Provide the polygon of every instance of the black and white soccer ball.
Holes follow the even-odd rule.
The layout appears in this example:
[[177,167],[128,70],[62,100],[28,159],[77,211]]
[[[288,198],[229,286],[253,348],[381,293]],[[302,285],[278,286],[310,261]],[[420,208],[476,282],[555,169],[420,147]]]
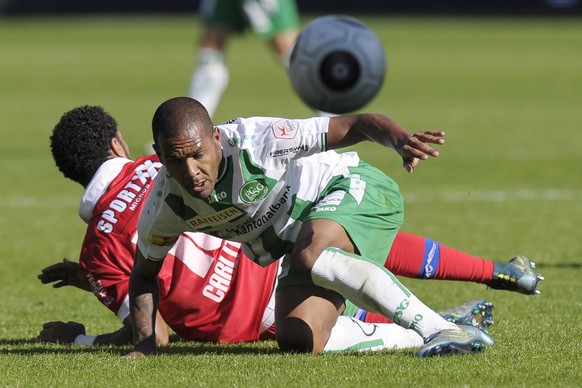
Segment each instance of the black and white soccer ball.
[[373,31],[363,23],[352,17],[335,15],[317,18],[306,25],[299,35],[290,57],[289,68],[289,77],[293,88],[305,104],[314,109],[326,112],[339,114],[351,112],[361,108],[372,100],[382,86],[385,76],[387,65],[384,47]]

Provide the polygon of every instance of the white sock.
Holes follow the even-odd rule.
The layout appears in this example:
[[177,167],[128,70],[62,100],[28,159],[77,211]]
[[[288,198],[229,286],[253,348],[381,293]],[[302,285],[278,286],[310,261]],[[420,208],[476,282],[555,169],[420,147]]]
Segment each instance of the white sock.
[[223,53],[217,50],[208,48],[200,48],[198,55],[198,64],[192,75],[189,92],[189,96],[197,100],[204,105],[211,118],[215,112],[221,97],[228,83],[229,78],[228,69],[226,66]]
[[313,266],[311,273],[312,280],[316,285],[336,291],[359,307],[369,311],[381,314],[403,327],[412,329],[424,338],[438,331],[446,329],[459,329],[456,325],[444,319],[420,301],[388,271],[358,256],[336,248],[326,248],[318,258]]
[[385,349],[400,349],[421,347],[423,344],[423,338],[412,330],[409,330],[395,324],[383,323],[374,324],[363,322],[351,317],[345,316],[340,316],[332,329],[330,337],[322,352],[332,352],[358,350],[359,351],[371,351]]

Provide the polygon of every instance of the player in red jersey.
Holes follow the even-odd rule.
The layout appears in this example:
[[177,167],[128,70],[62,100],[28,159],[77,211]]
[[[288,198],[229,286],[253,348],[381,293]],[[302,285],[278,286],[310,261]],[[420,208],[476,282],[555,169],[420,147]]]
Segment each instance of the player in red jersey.
[[[124,322],[124,327],[115,332],[98,336],[87,336],[83,326],[77,323],[52,322],[46,323],[39,339],[51,342],[74,342],[78,344],[130,343],[132,337],[128,316],[127,290],[135,249],[137,221],[142,204],[160,167],[156,156],[143,157],[133,161],[112,117],[98,107],[80,107],[64,115],[51,138],[53,155],[61,172],[67,177],[83,185],[86,189],[81,201],[79,214],[89,224],[80,257],[80,265],[67,260],[44,269],[39,277],[43,283],[57,282],[55,287],[71,284],[94,292],[98,299]],[[244,257],[238,244],[199,234],[184,234],[165,260],[159,276],[160,288],[160,307],[156,325],[156,337],[159,343],[168,342],[168,332],[163,320],[180,336],[191,340],[221,342],[252,341],[273,336],[273,293],[277,270],[276,266],[262,268]],[[468,255],[415,235],[399,233],[385,265],[397,274],[412,277],[457,279],[486,283],[492,280],[494,262]],[[386,348],[395,344],[421,346],[423,340],[393,325],[392,335],[402,337],[401,341],[386,342]],[[358,310],[358,317],[369,322],[387,322],[384,318]],[[490,305],[482,303],[480,307],[490,313]],[[338,350],[330,338],[330,350]],[[350,314],[357,314],[353,307]]]
[[[67,268],[85,275],[80,278],[84,289],[90,288],[101,302],[126,323],[129,312],[127,289],[135,252],[137,224],[142,205],[161,166],[155,155],[130,160],[128,149],[113,119],[101,110],[87,107],[63,118],[61,129],[55,129],[52,139],[52,150],[56,163],[65,176],[85,186],[78,213],[88,224],[77,267],[66,262],[43,270],[42,281],[52,281],[63,277],[61,273]],[[176,247],[167,258],[159,277],[160,287],[160,318],[157,332],[160,342],[167,342],[168,335],[161,316],[176,333],[187,339],[220,342],[232,342],[258,340],[264,331],[266,336],[273,323],[268,304],[271,299],[277,273],[277,266],[262,268],[241,255],[240,244],[226,241],[200,234],[184,234]],[[132,340],[128,325],[121,330],[97,341],[124,343]],[[71,332],[70,336],[84,334],[78,326],[78,333]],[[81,337],[78,341],[94,340]],[[85,128],[97,127],[93,132]],[[103,142],[94,138],[102,136]],[[236,289],[242,292],[228,292]]]

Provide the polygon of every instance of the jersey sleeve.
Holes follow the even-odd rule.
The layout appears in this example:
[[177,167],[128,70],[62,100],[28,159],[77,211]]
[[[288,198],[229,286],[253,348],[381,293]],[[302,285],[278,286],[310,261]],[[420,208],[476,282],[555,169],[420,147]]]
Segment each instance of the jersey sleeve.
[[240,118],[227,127],[225,133],[228,138],[228,145],[233,146],[237,145],[253,154],[254,159],[267,168],[278,168],[286,164],[291,160],[309,156],[321,152],[327,151],[327,134],[329,122],[329,117],[316,117],[305,119],[291,119],[268,117],[253,117],[244,119]]
[[149,260],[158,261],[162,261],[177,241],[181,233],[187,230],[184,221],[172,211],[166,203],[166,200],[179,197],[172,194],[168,184],[168,177],[163,167],[158,177],[155,182],[150,195],[148,196],[141,213],[138,224],[138,236],[137,246],[143,256]]
[[79,259],[81,268],[87,271],[87,277],[93,292],[100,302],[116,314],[122,320],[128,316],[128,291],[129,279],[134,261],[137,240],[136,233],[138,219],[145,199],[149,194],[161,166],[156,156],[144,156],[133,162],[126,162],[121,170],[111,174],[108,170],[99,169],[94,178],[107,187],[95,191],[95,187],[86,189],[87,203],[91,204],[92,208]]
[[89,234],[86,238],[81,251],[80,258],[80,264],[81,268],[87,271],[87,278],[94,294],[101,303],[115,314],[122,320],[126,317],[128,311],[124,304],[127,304],[127,300],[129,279],[133,262],[133,252],[114,238],[112,238],[108,235],[101,236]]
[[286,119],[275,119],[267,125],[266,131],[264,131],[266,149],[268,156],[272,158],[283,157],[294,159],[306,156],[327,150],[327,143],[326,143],[329,118],[325,117],[314,117],[314,118],[298,120]]

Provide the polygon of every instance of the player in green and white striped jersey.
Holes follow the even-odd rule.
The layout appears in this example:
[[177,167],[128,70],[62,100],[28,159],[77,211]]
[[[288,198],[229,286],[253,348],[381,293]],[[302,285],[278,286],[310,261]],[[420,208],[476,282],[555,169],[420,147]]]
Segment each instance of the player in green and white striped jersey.
[[394,149],[401,155],[406,169],[411,173],[420,161],[439,155],[429,144],[443,144],[444,132],[426,131],[411,135],[399,124],[383,115],[366,114],[296,120],[265,117],[240,118],[218,126],[213,125],[204,107],[196,100],[180,97],[165,101],[155,113],[152,125],[156,152],[164,165],[140,217],[138,251],[130,283],[130,301],[136,339],[134,356],[155,353],[151,313],[156,307],[156,275],[167,252],[182,232],[196,231],[243,243],[246,255],[264,266],[284,257],[283,273],[280,278],[276,305],[277,339],[282,350],[322,351],[346,297],[362,308],[384,315],[404,327],[410,328],[428,340],[419,355],[480,351],[489,340],[479,333],[468,334],[456,325],[446,321],[420,301],[382,266],[395,236],[403,221],[403,200],[396,183],[379,170],[360,160],[356,153],[337,153],[331,150],[369,140]]

